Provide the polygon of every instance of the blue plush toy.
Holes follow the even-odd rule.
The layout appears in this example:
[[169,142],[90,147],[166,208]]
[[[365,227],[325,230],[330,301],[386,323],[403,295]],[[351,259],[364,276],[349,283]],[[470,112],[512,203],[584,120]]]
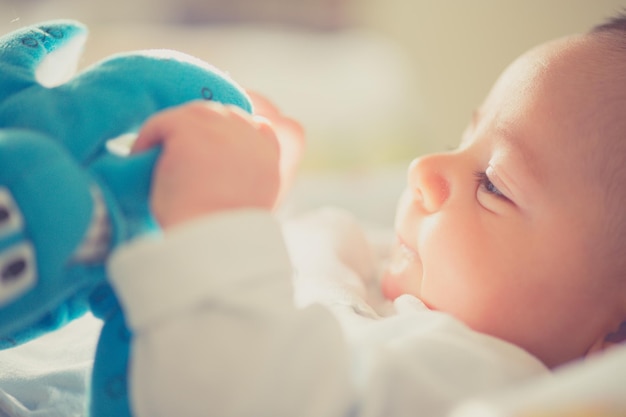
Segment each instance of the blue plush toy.
[[74,72],[86,37],[86,27],[74,21],[53,21],[15,31],[0,40],[0,348],[8,348],[58,328],[89,310],[104,321],[94,363],[90,401],[90,417],[125,417],[131,415],[126,388],[130,335],[114,292],[107,282],[105,264],[107,256],[115,246],[134,237],[157,229],[147,204],[153,165],[159,150],[131,156],[110,151],[110,140],[137,131],[147,118],[160,110],[194,100],[213,100],[252,111],[250,102],[241,88],[211,66],[192,57],[171,51],[141,52],[113,56],[75,76]]

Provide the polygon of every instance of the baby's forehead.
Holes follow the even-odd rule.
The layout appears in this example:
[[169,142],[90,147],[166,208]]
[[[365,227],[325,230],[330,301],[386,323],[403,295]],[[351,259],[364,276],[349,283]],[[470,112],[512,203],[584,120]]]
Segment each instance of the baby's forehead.
[[588,34],[583,37],[585,41],[578,55],[573,51],[573,57],[579,68],[572,69],[579,71],[580,88],[585,93],[579,105],[587,105],[586,119],[581,122],[589,124],[588,129],[596,134],[601,141],[608,145],[612,142],[622,143],[626,135],[626,43],[621,33],[608,32],[597,34]]
[[626,188],[621,186],[626,180],[626,40],[621,32],[590,33],[568,38],[565,44],[557,45],[562,47],[562,56],[555,50],[557,65],[555,75],[574,80],[570,87],[580,90],[572,93],[573,99],[569,109],[578,116],[573,121],[580,134],[577,139],[582,160],[581,167],[586,170],[591,180],[607,189],[605,194],[626,197]]
[[590,135],[607,137],[609,133],[619,133],[620,138],[626,131],[626,48],[621,47],[622,42],[613,35],[604,33],[568,36],[545,44],[530,52],[529,65],[534,65],[542,73],[535,81],[550,83],[550,88],[546,88],[546,94],[557,92],[565,98],[561,104],[565,111],[574,116],[573,122],[577,124],[577,128]]
[[[591,171],[602,171],[595,164],[607,165],[605,160],[624,153],[615,150],[622,147],[626,135],[626,50],[617,52],[607,40],[587,35],[575,35],[549,42],[532,49],[515,61],[503,74],[482,106],[487,114],[509,127],[518,141],[522,141],[536,156],[540,165],[550,172],[554,170],[580,173],[583,166]],[[579,175],[568,175],[571,180],[579,180]],[[554,161],[557,156],[560,162]]]
[[573,83],[577,82],[581,90],[593,89],[597,94],[619,91],[623,93],[626,89],[618,89],[617,83],[624,80],[626,73],[626,49],[619,48],[613,37],[606,35],[585,34],[565,37],[541,45],[528,53],[528,61],[544,70],[546,75],[569,81]]

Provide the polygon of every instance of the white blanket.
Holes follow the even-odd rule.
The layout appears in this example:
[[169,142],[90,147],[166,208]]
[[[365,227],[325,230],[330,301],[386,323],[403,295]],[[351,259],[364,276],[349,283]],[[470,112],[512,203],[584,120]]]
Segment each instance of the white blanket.
[[69,417],[85,415],[85,404],[94,352],[102,322],[90,315],[86,315],[57,331],[20,346],[0,352],[0,417]]

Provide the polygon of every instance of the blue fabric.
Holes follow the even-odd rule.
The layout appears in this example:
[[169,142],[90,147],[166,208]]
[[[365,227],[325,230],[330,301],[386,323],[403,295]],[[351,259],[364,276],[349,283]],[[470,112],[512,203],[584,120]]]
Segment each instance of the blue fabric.
[[105,266],[106,258],[79,262],[74,256],[94,219],[94,191],[103,198],[111,232],[108,250],[138,235],[159,229],[149,210],[148,199],[152,170],[159,153],[158,149],[131,156],[115,155],[106,148],[107,141],[127,133],[136,133],[147,118],[161,110],[195,100],[211,100],[238,106],[251,113],[252,106],[244,91],[235,83],[212,66],[193,57],[172,51],[144,51],[115,55],[66,80],[51,84],[40,68],[48,68],[53,74],[69,72],[78,60],[88,29],[76,21],[51,21],[17,30],[0,39],[0,348],[9,348],[59,328],[90,310],[104,322],[94,362],[90,410],[90,416],[131,416],[127,387],[131,335],[115,294],[107,280]]

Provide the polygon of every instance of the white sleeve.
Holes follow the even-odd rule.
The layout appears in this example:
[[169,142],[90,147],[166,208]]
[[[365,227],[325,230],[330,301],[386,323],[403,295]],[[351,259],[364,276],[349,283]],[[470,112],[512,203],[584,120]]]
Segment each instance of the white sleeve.
[[258,211],[240,211],[209,217],[174,230],[165,239],[143,238],[118,250],[110,262],[110,274],[134,334],[130,375],[131,402],[135,417],[239,416],[272,417],[366,417],[443,416],[458,402],[543,372],[543,365],[519,348],[475,332],[445,314],[412,308],[384,320],[352,320],[357,311],[349,305],[338,304],[331,310],[315,305],[302,309],[294,308],[291,277],[292,272],[280,227],[270,214]]
[[208,416],[345,416],[353,402],[347,347],[337,322],[328,311],[320,307],[295,309],[291,292],[291,269],[279,226],[269,213],[247,210],[214,215],[168,232],[167,238],[142,238],[116,251],[109,264],[109,272],[134,334],[130,375],[131,403],[135,417]]

